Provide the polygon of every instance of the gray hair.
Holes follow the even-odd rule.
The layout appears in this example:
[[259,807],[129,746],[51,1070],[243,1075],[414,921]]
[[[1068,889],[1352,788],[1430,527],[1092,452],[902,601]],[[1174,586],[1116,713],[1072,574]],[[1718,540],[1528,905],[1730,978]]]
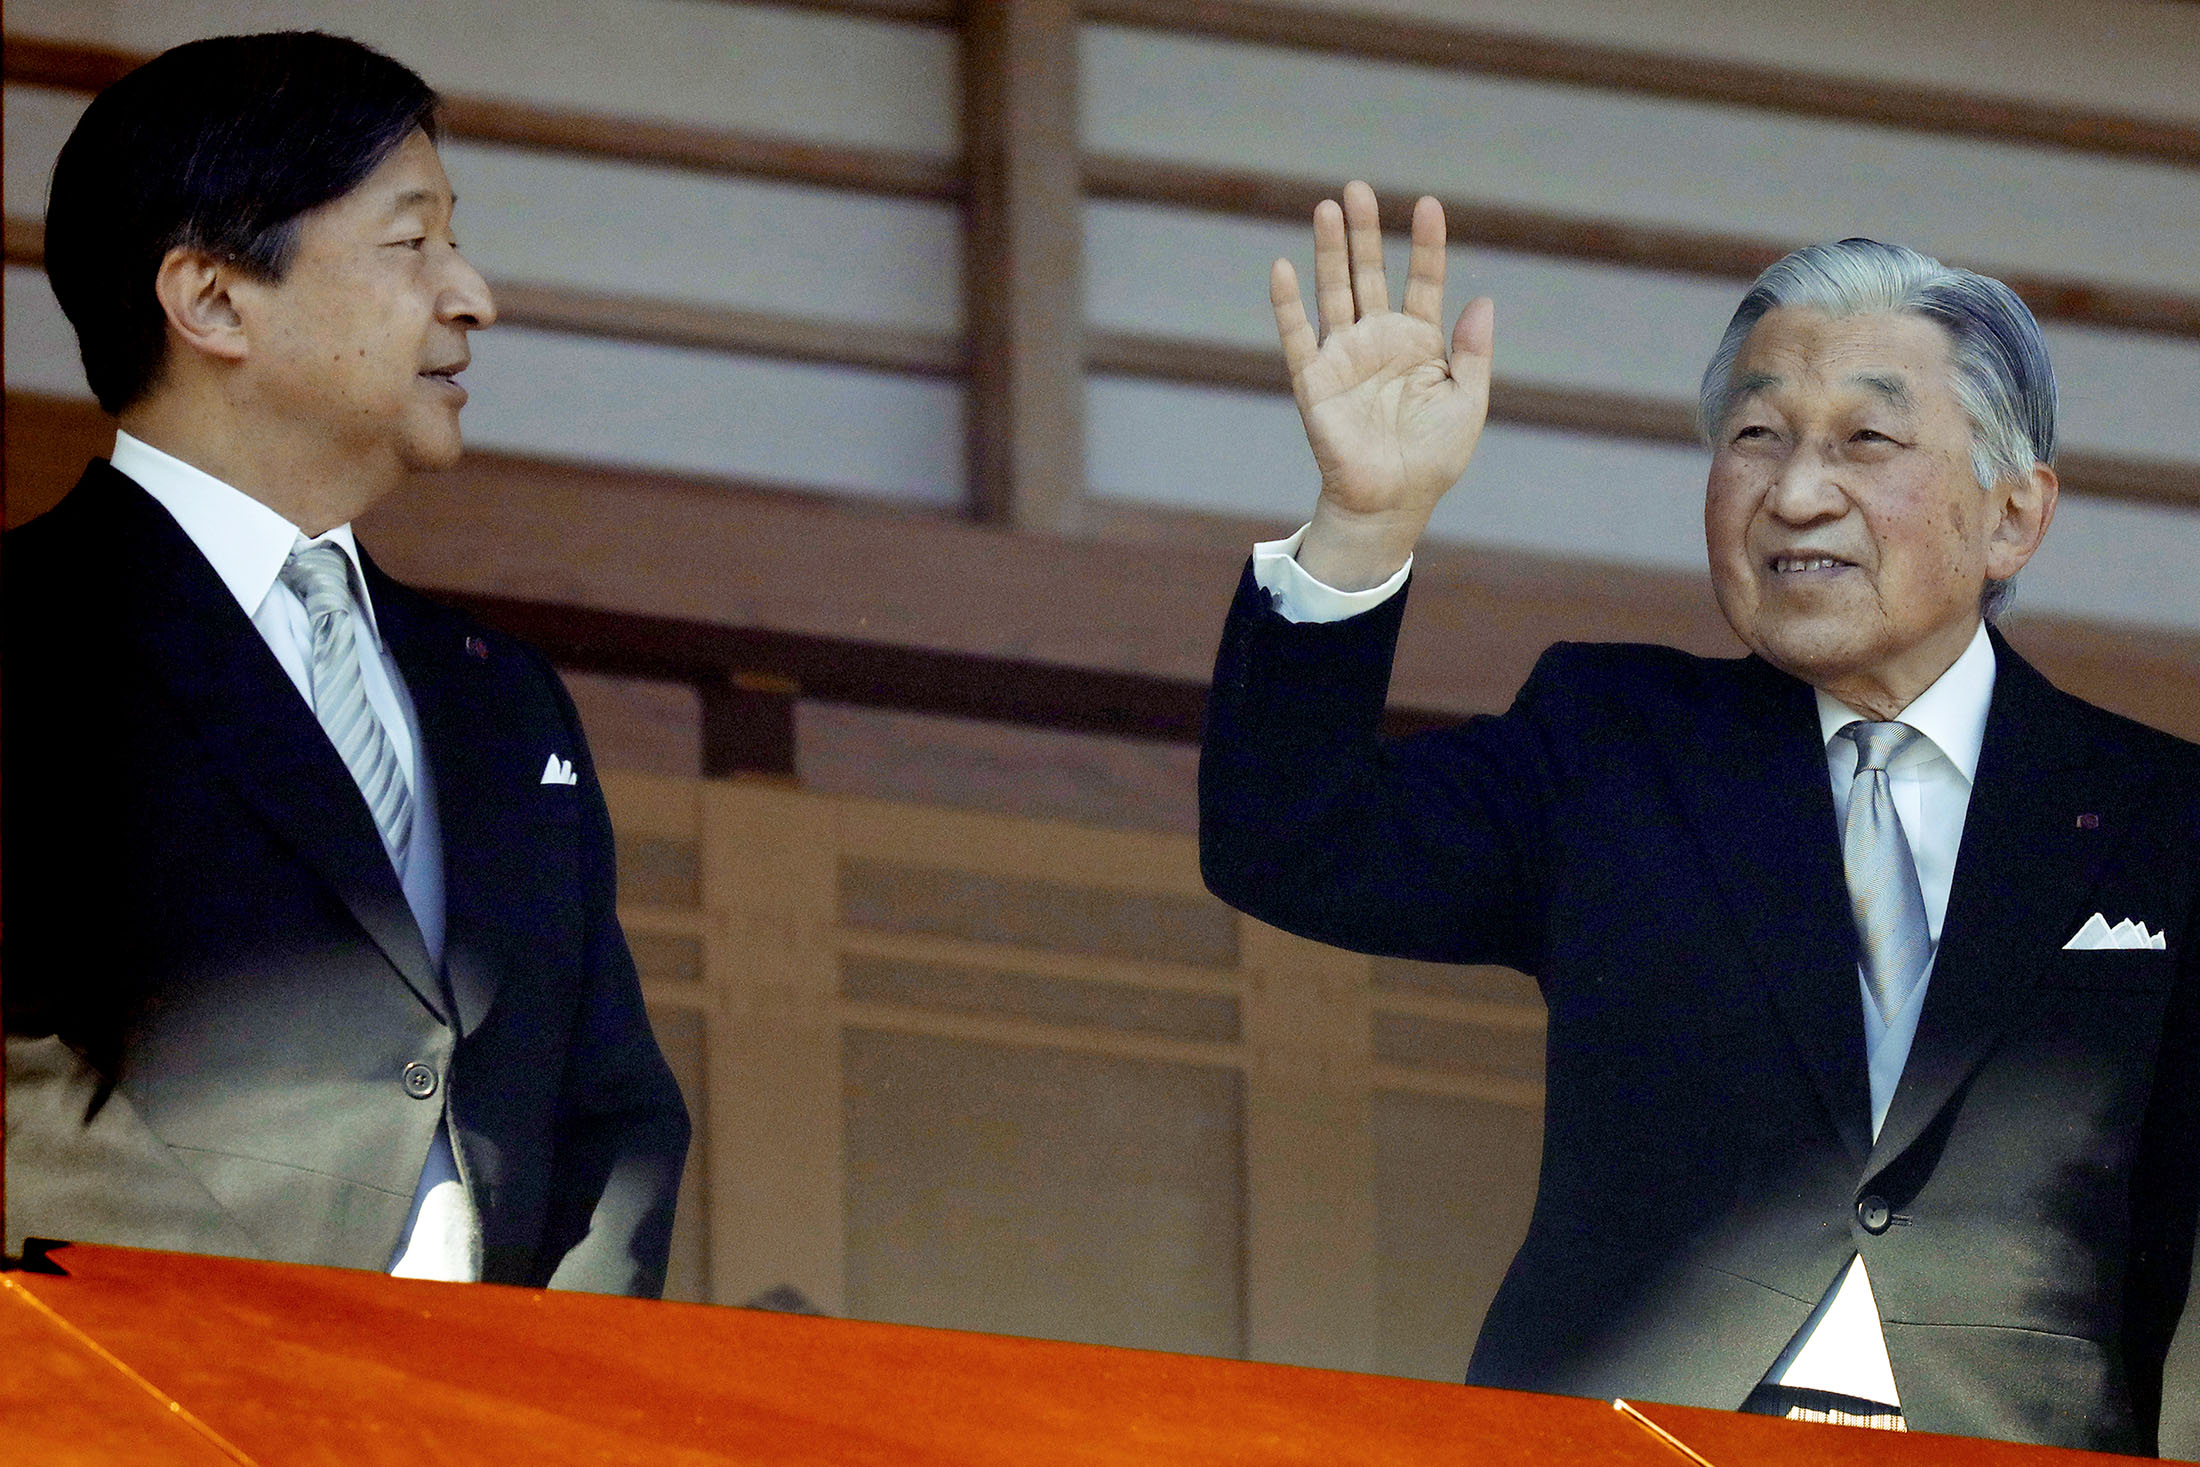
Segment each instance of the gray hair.
[[[1858,237],[1793,251],[1763,271],[1738,306],[1701,377],[1697,424],[1707,446],[1713,444],[1736,396],[1733,368],[1748,335],[1760,318],[1777,307],[1806,307],[1840,317],[1884,311],[1916,315],[1939,325],[1950,335],[1951,388],[1972,423],[1972,469],[1982,489],[2031,471],[2036,463],[2052,462],[2056,447],[2056,382],[2040,328],[2024,302],[2002,281],[1942,263],[1913,249]],[[1990,621],[2005,609],[2013,593],[2008,580],[1988,581],[1980,609]]]

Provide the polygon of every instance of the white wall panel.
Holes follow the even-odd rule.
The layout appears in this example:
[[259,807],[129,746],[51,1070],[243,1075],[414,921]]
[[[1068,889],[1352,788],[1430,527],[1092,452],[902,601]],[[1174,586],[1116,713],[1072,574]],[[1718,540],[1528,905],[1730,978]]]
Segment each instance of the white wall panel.
[[950,30],[758,5],[666,0],[166,0],[9,0],[6,27],[17,33],[152,51],[211,34],[308,27],[351,35],[385,50],[446,91],[831,142],[952,155],[959,151],[956,39]]
[[2200,631],[2200,512],[2065,495],[2046,542],[2018,580],[2017,608]]
[[[468,256],[489,276],[765,311],[951,332],[961,329],[961,214],[955,206],[453,141],[441,150],[461,202],[457,225]],[[10,217],[42,218],[53,161],[86,104],[82,96],[12,84],[5,89],[6,203]]]
[[1086,143],[1099,151],[1178,162],[1430,191],[1576,215],[1801,241],[1863,234],[1903,241],[1964,263],[2200,291],[2200,259],[2189,243],[2200,220],[2200,172],[2172,166],[1897,132],[1889,129],[1090,26],[1083,41]]
[[675,472],[724,476],[950,507],[966,501],[962,398],[959,383],[576,337],[500,326],[474,336],[474,364],[464,379],[473,397],[463,420],[473,446]]
[[[1700,450],[1493,424],[1486,432],[1465,479],[1439,504],[1430,535],[1458,543],[1699,573],[1705,569],[1701,509],[1706,457]],[[1286,397],[1097,377],[1088,396],[1088,474],[1098,497],[1296,523],[1311,511],[1318,484],[1294,409]],[[2020,604],[2044,611],[2186,629],[2200,628],[2200,512],[2088,499],[2068,495],[2045,548],[2020,581]]]
[[462,247],[490,278],[522,280],[778,313],[954,332],[961,324],[961,219],[954,206],[867,196],[798,185],[726,178],[452,142],[443,151],[461,203],[457,218]]
[[92,396],[78,354],[74,332],[57,304],[43,270],[10,265],[5,268],[4,323],[4,364],[6,389],[88,400]]
[[88,101],[82,95],[8,83],[4,90],[4,195],[7,216],[42,218],[54,160]]
[[1798,5],[1791,0],[1626,0],[1273,0],[1312,12],[1341,9],[1649,51],[1771,66],[1803,73],[1953,89],[2084,109],[2200,119],[2200,90],[2191,83],[2194,58],[2200,55],[2200,9],[2161,0],[1841,0],[1838,4]]
[[[1509,380],[1693,402],[1700,372],[1744,289],[1742,283],[1470,247],[1449,250],[1446,326],[1472,294],[1491,294],[1498,303],[1498,373]],[[1279,254],[1294,259],[1304,292],[1312,292],[1311,236],[1309,227],[1135,204],[1095,202],[1085,206],[1089,315],[1098,328],[1274,349],[1276,339],[1266,291],[1268,266]],[[2046,330],[2060,379],[2064,447],[2200,464],[2200,341],[2153,334],[2051,324]],[[1387,251],[1393,297],[1403,294],[1404,242],[1393,238]]]
[[[1440,504],[1430,532],[1463,542],[1699,571],[1704,565],[1700,516],[1704,454],[1686,446],[1638,445],[1494,423],[1485,433],[1466,481]],[[1297,524],[1311,511],[1319,484],[1294,407],[1288,397],[1096,376],[1088,394],[1088,476],[1095,496]]]
[[2200,343],[2191,339],[2051,324],[2044,328],[2058,380],[2061,437],[2065,446],[2200,464]]

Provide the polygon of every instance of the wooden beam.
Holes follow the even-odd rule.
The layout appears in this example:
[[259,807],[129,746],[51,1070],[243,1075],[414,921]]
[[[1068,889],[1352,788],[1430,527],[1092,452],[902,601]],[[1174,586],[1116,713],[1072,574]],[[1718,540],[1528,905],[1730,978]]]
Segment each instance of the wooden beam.
[[[1077,9],[1086,21],[1349,57],[1842,121],[1878,124],[1907,131],[2052,147],[2076,152],[2200,166],[2200,128],[2184,120],[2048,103],[1865,77],[1848,77],[1431,21],[1355,9],[1258,3],[1254,0],[1084,0]],[[99,61],[96,48],[10,36],[7,49],[36,54],[44,48],[76,53],[25,62],[47,67],[44,79],[9,67],[8,77],[77,90],[96,90],[141,58]],[[782,7],[937,27],[957,27],[974,7],[957,0],[771,0]]]
[[2002,144],[2027,143],[2086,153],[2200,166],[2200,126],[2178,120],[2036,102],[1871,78],[1818,75],[1790,69],[1521,34],[1516,31],[1417,20],[1391,13],[1235,0],[1085,0],[1087,19],[1131,27],[1536,82],[1561,84],[1970,138]]
[[[763,0],[775,8],[805,10],[940,27],[959,24],[964,7],[961,0]],[[717,0],[718,4],[754,5],[758,0]]]
[[[1783,242],[1552,213],[1455,197],[1443,199],[1451,242],[1671,272],[1748,280],[1803,241]],[[1335,196],[1343,182],[1297,179],[1095,154],[1085,160],[1084,183],[1089,196],[1304,223],[1321,200]],[[2000,271],[1989,262],[1956,262],[1995,274],[2016,290],[2039,319],[2200,338],[2200,297],[2140,287]],[[1408,232],[1414,195],[1393,191],[1381,200],[1385,230]]]
[[963,374],[967,360],[962,340],[949,334],[871,324],[779,315],[688,302],[590,292],[539,283],[498,281],[490,283],[500,322],[588,336],[717,350],[747,355],[867,368],[921,376],[954,377]]
[[[1221,620],[1251,543],[1293,526],[1095,501],[1083,539],[1021,535],[934,515],[695,479],[471,452],[455,471],[426,476],[361,521],[361,535],[386,569],[435,595],[544,604],[721,629],[753,629],[884,649],[921,649],[1049,668],[1201,684],[1209,674]],[[1544,648],[1557,639],[1658,642],[1713,656],[1736,651],[1702,576],[1436,543],[1422,547],[1392,690],[1396,703],[1451,716],[1505,708]],[[2023,612],[2006,628],[2017,645],[2065,688],[2187,738],[2200,738],[2200,635]],[[9,524],[58,499],[89,457],[111,447],[113,425],[91,405],[10,392],[5,402]]]
[[1074,0],[973,0],[964,17],[964,132],[970,193],[966,245],[970,380],[968,411],[970,477],[978,518],[1024,530],[1063,531],[1073,526],[1083,497],[1084,421],[1082,255],[1078,93],[1078,22]]
[[957,163],[923,154],[810,142],[486,98],[447,95],[439,115],[449,136],[470,141],[743,177],[794,182],[867,194],[928,199],[961,198],[965,185]]
[[[477,142],[735,176],[797,182],[875,195],[939,199],[960,199],[965,185],[957,162],[912,152],[815,143],[501,99],[453,94],[443,96],[440,116],[447,136]],[[148,53],[11,35],[5,39],[5,80],[77,92],[94,93],[150,58]]]

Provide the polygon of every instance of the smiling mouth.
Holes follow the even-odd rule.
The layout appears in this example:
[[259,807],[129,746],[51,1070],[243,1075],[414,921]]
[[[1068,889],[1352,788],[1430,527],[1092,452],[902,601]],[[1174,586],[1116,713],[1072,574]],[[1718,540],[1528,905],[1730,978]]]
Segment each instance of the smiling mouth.
[[1822,555],[1810,556],[1783,555],[1775,557],[1770,561],[1770,568],[1775,575],[1790,575],[1852,568],[1852,563],[1834,557]]

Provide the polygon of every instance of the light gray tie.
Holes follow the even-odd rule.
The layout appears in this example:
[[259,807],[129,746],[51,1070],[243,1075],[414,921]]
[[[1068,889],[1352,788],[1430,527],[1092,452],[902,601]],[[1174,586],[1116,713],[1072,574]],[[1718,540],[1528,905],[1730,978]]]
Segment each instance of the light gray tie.
[[389,736],[367,700],[360,667],[357,608],[348,559],[336,545],[321,542],[294,551],[280,578],[304,603],[311,633],[311,689],[315,714],[363,795],[394,867],[402,879],[413,825],[409,791]]
[[1883,1019],[1891,1020],[1928,966],[1932,948],[1916,866],[1894,804],[1887,765],[1922,734],[1904,723],[1859,721],[1847,724],[1837,732],[1857,746],[1858,761],[1844,816],[1843,851],[1850,902],[1860,941],[1863,978]]

